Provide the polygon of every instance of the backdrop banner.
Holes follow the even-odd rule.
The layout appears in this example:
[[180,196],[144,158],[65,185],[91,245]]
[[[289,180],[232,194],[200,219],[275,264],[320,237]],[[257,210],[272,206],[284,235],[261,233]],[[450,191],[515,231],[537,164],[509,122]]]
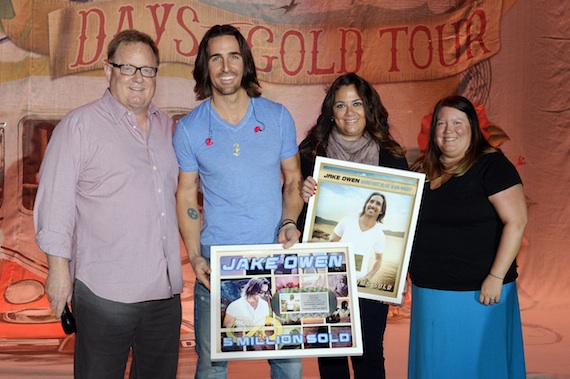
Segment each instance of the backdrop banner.
[[502,0],[465,1],[461,6],[439,15],[426,16],[410,14],[396,16],[391,12],[378,13],[377,17],[369,16],[367,7],[355,8],[356,14],[339,18],[323,3],[319,12],[331,14],[329,19],[307,24],[291,24],[252,17],[203,4],[197,1],[184,0],[173,3],[159,3],[154,0],[94,3],[64,8],[49,13],[49,50],[52,76],[56,77],[101,68],[106,54],[104,47],[117,32],[130,28],[136,28],[154,37],[160,49],[163,62],[177,62],[193,65],[198,49],[199,42],[211,25],[229,23],[239,28],[252,48],[260,79],[267,82],[290,84],[330,83],[340,74],[348,72],[366,72],[368,80],[374,83],[434,79],[456,74],[497,53],[500,47],[499,32]]

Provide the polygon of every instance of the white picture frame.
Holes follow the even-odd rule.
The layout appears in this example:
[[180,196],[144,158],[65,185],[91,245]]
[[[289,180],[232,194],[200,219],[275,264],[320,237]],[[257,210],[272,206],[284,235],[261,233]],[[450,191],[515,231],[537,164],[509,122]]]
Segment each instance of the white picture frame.
[[[299,243],[286,250],[280,244],[226,246],[212,246],[211,251],[211,356],[212,361],[244,359],[293,358],[362,355],[363,350],[360,320],[360,312],[353,269],[354,262],[349,253],[350,244],[340,243]],[[254,320],[245,315],[238,324],[238,316],[229,315],[236,321],[231,325],[224,325],[225,312],[231,303],[240,299],[244,287],[251,280],[268,282],[269,298],[263,298],[270,310],[264,321]],[[287,310],[286,298],[293,296],[293,305]]]
[[[360,297],[398,305],[404,302],[407,274],[424,186],[425,174],[403,170],[349,162],[323,157],[316,157],[313,177],[317,180],[317,192],[309,200],[302,242],[321,242],[330,240],[336,226],[340,220],[349,215],[357,215],[362,209],[367,198],[374,193],[383,193],[387,205],[386,214],[381,225],[385,238],[385,250],[382,255],[380,268],[364,288],[358,284],[358,296]],[[367,255],[352,251],[355,256],[357,281],[363,273],[358,270],[361,264],[358,258]],[[368,253],[366,269],[373,263],[375,255]]]

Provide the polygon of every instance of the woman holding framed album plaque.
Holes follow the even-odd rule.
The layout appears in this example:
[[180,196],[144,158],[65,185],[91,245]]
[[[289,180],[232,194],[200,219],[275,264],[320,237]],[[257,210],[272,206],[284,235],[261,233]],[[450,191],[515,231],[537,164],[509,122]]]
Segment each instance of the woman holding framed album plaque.
[[[316,156],[321,156],[358,163],[402,169],[408,168],[403,149],[391,136],[388,123],[388,113],[375,89],[365,80],[354,73],[348,73],[337,78],[327,91],[317,122],[308,132],[306,137],[299,147],[301,158],[301,170],[305,179],[301,193],[303,200],[307,203],[310,197],[314,194],[317,183],[312,176]],[[360,298],[360,303],[364,353],[363,356],[351,357],[355,378],[385,378],[383,350],[383,340],[389,305],[377,301]],[[350,378],[348,357],[326,357],[317,359],[321,378]],[[303,230],[307,207],[305,206],[298,220],[298,230]]]

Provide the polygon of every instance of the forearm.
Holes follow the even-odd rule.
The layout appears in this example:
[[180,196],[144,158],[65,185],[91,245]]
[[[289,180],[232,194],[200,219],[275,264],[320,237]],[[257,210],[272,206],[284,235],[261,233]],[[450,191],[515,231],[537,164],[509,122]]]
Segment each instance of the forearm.
[[179,171],[178,187],[176,194],[176,208],[179,228],[182,239],[189,258],[192,263],[195,258],[201,255],[200,248],[201,215],[199,209],[198,199],[199,187],[199,179],[198,172],[189,172]]
[[282,193],[283,198],[282,207],[282,220],[286,220],[288,219],[296,221],[304,205],[303,199],[301,196],[301,191],[303,183],[303,178],[300,169],[300,161],[299,154],[296,155],[282,161],[283,186]]
[[[303,206],[303,202],[297,188],[297,192],[290,194],[286,197],[284,190],[284,194],[283,208],[282,215],[282,219],[279,225],[278,232],[278,239],[279,243],[282,243],[284,248],[289,248],[299,241],[300,232],[297,228],[297,220]],[[298,201],[298,200],[300,200],[300,205]]]
[[209,289],[209,277],[211,270],[206,260],[201,254],[200,243],[201,221],[201,216],[198,203],[199,177],[197,172],[186,172],[180,171],[179,178],[178,188],[176,196],[177,204],[177,211],[180,233],[197,281]]
[[304,203],[302,198],[300,194],[300,181],[292,181],[288,183],[284,183],[283,190],[282,216],[282,220],[291,220],[296,221],[303,207]]
[[49,271],[48,272],[51,276],[62,279],[67,279],[71,280],[69,265],[69,260],[65,258],[57,256],[46,254],[47,258]]
[[226,327],[231,327],[233,326],[235,321],[235,317],[231,315],[226,313],[226,314],[223,321],[223,326]]
[[179,198],[177,194],[177,214],[180,233],[188,256],[191,263],[196,257],[201,256],[200,247],[201,216],[199,210],[197,201],[193,201],[187,198]]
[[519,184],[494,195],[489,198],[504,225],[499,244],[493,264],[490,270],[491,276],[500,278],[504,278],[517,255],[521,245],[524,232],[528,219],[526,202],[524,193],[521,185]]
[[46,292],[51,308],[56,311],[56,318],[59,319],[65,305],[71,301],[73,286],[71,280],[71,276],[69,266],[69,261],[65,258],[47,254],[48,266],[48,276],[46,280]]
[[482,284],[479,300],[483,305],[492,305],[501,300],[502,287],[506,275],[517,255],[520,248],[524,229],[524,222],[521,224],[508,224],[504,227],[499,246],[492,266],[488,274]]
[[505,225],[503,231],[498,249],[492,266],[490,270],[490,274],[495,277],[504,278],[516,257],[520,249],[522,241],[525,225],[523,222],[518,224],[509,224]]
[[520,248],[524,231],[527,221],[527,209],[524,192],[521,183],[488,197],[504,225],[499,244],[492,266],[482,284],[479,300],[483,305],[492,305],[500,301],[501,297],[502,287],[505,276],[516,257]]
[[283,177],[282,202],[282,218],[279,225],[278,236],[279,243],[282,243],[284,248],[289,248],[298,242],[298,238],[300,233],[297,229],[296,222],[304,204],[301,194],[302,177],[299,164],[299,154],[284,160],[281,163]]
[[193,201],[189,199],[181,199],[177,201],[177,211],[179,222],[179,228],[190,263],[196,277],[197,282],[203,284],[208,290],[210,287],[210,276],[211,270],[206,259],[201,255],[200,242],[200,235],[201,227],[200,214],[197,201]]
[[381,267],[382,261],[382,257],[380,254],[380,257],[377,257],[374,262],[373,265],[370,270],[366,276],[368,279],[372,279],[373,276],[378,272]]

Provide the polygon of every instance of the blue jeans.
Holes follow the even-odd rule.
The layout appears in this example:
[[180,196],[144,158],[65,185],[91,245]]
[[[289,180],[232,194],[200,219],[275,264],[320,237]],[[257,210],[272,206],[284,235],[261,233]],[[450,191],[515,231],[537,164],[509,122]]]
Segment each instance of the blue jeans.
[[[210,356],[211,347],[210,342],[210,292],[203,285],[196,281],[194,289],[194,313],[195,327],[196,351],[198,359],[195,378],[198,379],[227,379],[227,361],[212,362]],[[270,369],[270,374],[272,379],[302,379],[302,367],[300,359],[296,358],[294,359],[269,359]]]

